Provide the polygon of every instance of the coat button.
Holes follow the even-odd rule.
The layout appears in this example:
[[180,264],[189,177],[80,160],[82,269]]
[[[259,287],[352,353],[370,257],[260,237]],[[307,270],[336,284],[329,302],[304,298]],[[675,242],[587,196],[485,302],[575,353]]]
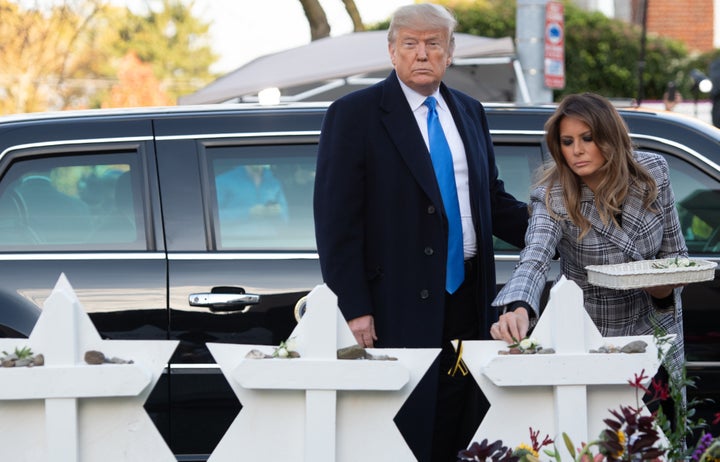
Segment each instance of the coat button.
[[427,208],[427,213],[430,214],[434,214],[436,210],[436,209],[434,205],[429,205]]
[[424,251],[425,255],[430,256],[434,254],[434,252],[433,248],[428,246],[429,247],[425,247]]
[[424,300],[428,298],[429,298],[429,291],[426,289],[424,289],[420,291],[420,298]]

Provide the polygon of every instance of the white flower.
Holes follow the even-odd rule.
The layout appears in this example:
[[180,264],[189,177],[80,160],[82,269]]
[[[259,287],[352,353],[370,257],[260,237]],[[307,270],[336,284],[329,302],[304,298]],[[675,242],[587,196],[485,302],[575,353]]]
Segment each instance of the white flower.
[[519,346],[522,350],[529,350],[537,347],[538,343],[536,339],[534,338],[530,337],[524,339],[520,341]]
[[290,351],[296,351],[297,349],[297,342],[295,337],[292,337],[287,340],[286,339],[285,345],[286,349]]
[[286,347],[282,346],[276,350],[276,353],[277,357],[283,358],[287,358],[289,354],[288,350]]
[[680,257],[676,259],[677,266],[680,267],[687,267],[691,266],[691,263],[689,259],[688,258]]

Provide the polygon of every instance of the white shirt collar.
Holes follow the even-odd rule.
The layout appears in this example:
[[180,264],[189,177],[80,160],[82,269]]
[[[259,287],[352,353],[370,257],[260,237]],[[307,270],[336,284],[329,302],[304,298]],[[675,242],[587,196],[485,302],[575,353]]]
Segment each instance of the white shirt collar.
[[[414,112],[422,106],[427,98],[427,96],[422,95],[411,88],[402,82],[402,80],[398,79],[402,90],[410,106],[412,111]],[[430,96],[434,96],[437,101],[437,107],[442,109],[447,110],[447,107],[443,98],[442,98],[439,88]]]

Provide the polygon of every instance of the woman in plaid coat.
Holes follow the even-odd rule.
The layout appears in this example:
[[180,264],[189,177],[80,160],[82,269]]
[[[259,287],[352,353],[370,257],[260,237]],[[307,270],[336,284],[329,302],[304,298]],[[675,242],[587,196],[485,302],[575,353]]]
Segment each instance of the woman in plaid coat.
[[568,95],[545,125],[546,141],[554,161],[544,172],[531,196],[532,215],[526,235],[526,244],[512,277],[493,302],[493,306],[503,307],[505,312],[491,328],[492,338],[509,340],[526,336],[530,318],[538,316],[540,299],[550,262],[557,250],[560,256],[562,274],[579,285],[583,291],[585,307],[603,336],[653,335],[656,325],[676,336],[673,348],[665,364],[667,371],[679,372],[684,361],[680,286],[662,286],[630,290],[607,289],[588,284],[585,266],[610,264],[687,255],[687,249],[680,227],[666,161],[659,155],[634,151],[625,123],[609,101],[596,94]]

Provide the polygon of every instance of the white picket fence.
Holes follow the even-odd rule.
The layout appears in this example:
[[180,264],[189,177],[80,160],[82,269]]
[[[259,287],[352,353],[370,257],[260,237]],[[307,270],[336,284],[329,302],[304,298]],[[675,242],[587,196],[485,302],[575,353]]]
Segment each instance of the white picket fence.
[[[291,336],[300,358],[251,359],[246,356],[253,349],[272,356],[273,348],[255,345],[207,344],[210,351],[244,407],[213,452],[210,461],[258,461],[273,460],[319,462],[374,461],[402,462],[415,460],[392,419],[439,353],[439,349],[400,349],[368,350],[372,355],[393,357],[397,360],[337,360],[336,350],[356,344],[338,308],[336,296],[323,284],[309,294],[307,311]],[[60,277],[29,339],[0,339],[0,352],[28,347],[46,357],[44,366],[0,368],[0,461],[74,462],[85,461],[172,461],[176,459],[142,407],[177,345],[177,341],[136,341],[102,340],[64,275]],[[554,287],[548,305],[533,334],[543,346],[555,348],[555,355],[498,355],[507,345],[494,341],[464,342],[464,361],[492,405],[474,439],[501,439],[507,446],[529,441],[528,426],[554,436],[566,431],[574,441],[588,441],[589,435],[598,435],[608,409],[635,402],[635,392],[626,382],[642,369],[651,378],[659,366],[657,350],[651,337],[602,338],[583,308],[581,290],[573,283],[565,280]],[[605,355],[588,352],[606,343],[621,344],[637,339],[648,341],[646,353]],[[85,352],[93,350],[119,360],[91,366],[84,361]]]

